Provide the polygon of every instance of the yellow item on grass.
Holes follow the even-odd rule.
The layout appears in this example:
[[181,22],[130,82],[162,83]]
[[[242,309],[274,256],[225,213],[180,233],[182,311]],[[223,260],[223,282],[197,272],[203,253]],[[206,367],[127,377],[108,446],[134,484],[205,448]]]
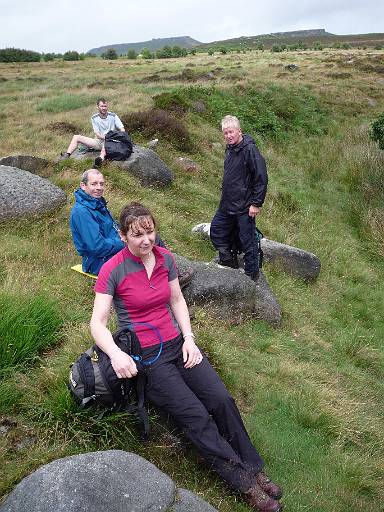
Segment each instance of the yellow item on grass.
[[77,264],[77,265],[71,267],[71,269],[84,275],[88,277],[90,277],[94,279],[97,279],[97,275],[96,275],[89,273],[85,272],[82,270],[82,266],[81,264]]

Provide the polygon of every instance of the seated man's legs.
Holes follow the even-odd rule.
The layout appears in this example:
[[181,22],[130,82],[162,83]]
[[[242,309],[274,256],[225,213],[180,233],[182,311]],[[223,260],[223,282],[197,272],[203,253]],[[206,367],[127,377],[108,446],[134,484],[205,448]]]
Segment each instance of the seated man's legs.
[[73,136],[71,141],[66,152],[68,154],[66,155],[71,155],[78,145],[80,143],[90,148],[92,148],[98,150],[103,150],[104,146],[102,141],[98,139],[88,137],[81,135],[77,134]]
[[238,227],[239,231],[239,237],[244,255],[244,269],[246,274],[252,279],[256,279],[259,273],[258,250],[255,232],[255,218],[248,215],[248,212],[237,216]]
[[210,230],[210,236],[212,243],[219,253],[220,264],[226,266],[238,269],[237,256],[233,251],[233,235],[236,228],[236,222],[237,220],[235,215],[230,215],[224,212],[219,209],[212,220]]

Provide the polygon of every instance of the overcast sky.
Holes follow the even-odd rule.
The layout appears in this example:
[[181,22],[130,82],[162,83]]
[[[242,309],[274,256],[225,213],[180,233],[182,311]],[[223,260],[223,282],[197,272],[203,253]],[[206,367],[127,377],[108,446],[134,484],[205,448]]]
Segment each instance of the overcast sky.
[[182,36],[189,36],[202,42],[209,42],[228,38],[302,29],[321,28],[336,34],[351,34],[375,32],[384,32],[384,0],[250,0],[241,2],[233,0],[93,0],[80,2],[75,0],[0,0],[1,17],[0,48],[11,47],[27,49],[43,52],[64,52],[68,50],[83,52],[95,47],[130,42],[139,42],[155,38]]

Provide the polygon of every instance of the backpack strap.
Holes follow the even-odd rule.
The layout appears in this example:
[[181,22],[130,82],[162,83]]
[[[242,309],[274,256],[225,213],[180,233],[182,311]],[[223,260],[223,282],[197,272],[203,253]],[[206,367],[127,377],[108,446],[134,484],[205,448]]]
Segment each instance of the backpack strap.
[[87,353],[83,353],[80,358],[78,362],[78,370],[82,381],[84,386],[84,396],[83,403],[85,399],[88,402],[87,398],[95,396],[95,378],[91,358]]

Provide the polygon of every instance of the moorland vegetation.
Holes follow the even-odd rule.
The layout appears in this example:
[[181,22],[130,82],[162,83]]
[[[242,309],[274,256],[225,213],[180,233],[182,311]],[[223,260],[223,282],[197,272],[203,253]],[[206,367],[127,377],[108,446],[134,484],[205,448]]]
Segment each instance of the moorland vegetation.
[[[208,307],[195,308],[193,325],[197,338],[237,400],[253,441],[265,456],[270,475],[284,486],[287,511],[337,512],[379,510],[384,500],[383,371],[384,153],[372,136],[372,124],[382,113],[384,56],[381,51],[352,49],[285,52],[250,51],[244,54],[200,54],[161,60],[94,59],[0,64],[0,108],[1,155],[30,154],[52,160],[43,175],[67,192],[67,205],[52,215],[0,224],[0,350],[1,494],[6,495],[23,477],[44,463],[69,454],[113,448],[137,452],[169,474],[180,485],[197,493],[223,512],[247,510],[247,506],[229,491],[167,424],[152,411],[153,437],[146,445],[139,441],[134,419],[118,414],[101,418],[95,413],[79,411],[66,390],[69,364],[91,343],[88,328],[93,300],[92,283],[69,269],[78,262],[67,225],[75,188],[86,162],[71,161],[52,163],[67,145],[72,128],[91,134],[90,119],[98,96],[107,96],[111,109],[121,116],[136,143],[144,145],[151,137],[159,138],[158,154],[175,173],[175,181],[168,189],[149,189],[112,163],[104,167],[109,205],[115,216],[127,201],[138,200],[152,207],[159,220],[161,233],[171,250],[192,259],[208,261],[215,255],[210,244],[190,233],[193,225],[210,220],[217,206],[222,173],[223,148],[218,120],[227,113],[238,115],[246,132],[254,136],[267,160],[270,178],[269,192],[258,225],[268,238],[315,252],[322,261],[322,272],[315,283],[307,284],[266,265],[265,274],[283,309],[283,324],[277,329],[254,319],[236,326],[214,319]],[[200,170],[192,175],[174,164],[178,156],[187,156],[198,163]]]

